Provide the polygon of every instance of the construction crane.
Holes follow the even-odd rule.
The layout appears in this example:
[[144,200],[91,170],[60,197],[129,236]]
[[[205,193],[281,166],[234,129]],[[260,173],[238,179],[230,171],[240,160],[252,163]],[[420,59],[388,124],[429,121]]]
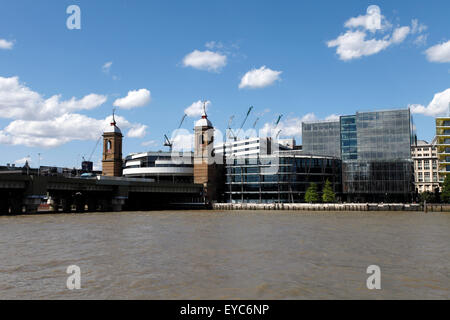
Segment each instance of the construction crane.
[[[166,134],[164,134],[165,142],[164,141],[164,146],[168,146],[170,151],[172,151],[173,144],[173,140],[171,141]],[[181,127],[184,121],[187,116],[188,115],[184,114],[178,126],[177,131]]]
[[275,129],[277,127],[280,121],[283,116],[284,115],[280,114],[275,124]]
[[255,129],[256,125],[260,118],[258,117],[257,116],[256,120],[255,120],[253,125],[252,128]]
[[245,117],[236,135],[235,134],[236,139],[238,137],[240,132],[245,124],[246,120],[247,122],[248,117],[251,112],[253,108],[253,106],[249,106],[251,107],[249,108]]
[[278,140],[278,137],[282,130],[281,128],[277,133],[275,139]]
[[[234,115],[232,115],[229,120],[228,123],[227,130],[230,135],[232,135],[233,139],[236,140],[236,136],[234,134],[233,130],[231,129],[231,125],[233,121],[234,117]],[[226,138],[231,138],[229,137],[228,137]]]

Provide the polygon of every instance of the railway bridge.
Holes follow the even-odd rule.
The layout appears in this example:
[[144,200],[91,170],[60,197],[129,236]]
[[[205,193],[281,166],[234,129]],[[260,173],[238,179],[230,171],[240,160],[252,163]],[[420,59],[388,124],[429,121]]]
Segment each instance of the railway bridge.
[[201,205],[203,198],[203,185],[190,183],[179,183],[157,182],[150,180],[119,177],[111,177],[101,176],[86,178],[74,177],[31,175],[19,172],[15,173],[0,173],[0,214],[36,213],[44,198],[48,200],[50,211],[59,212],[69,212],[73,210],[77,212],[92,211],[150,210],[178,206],[188,207],[195,204]]

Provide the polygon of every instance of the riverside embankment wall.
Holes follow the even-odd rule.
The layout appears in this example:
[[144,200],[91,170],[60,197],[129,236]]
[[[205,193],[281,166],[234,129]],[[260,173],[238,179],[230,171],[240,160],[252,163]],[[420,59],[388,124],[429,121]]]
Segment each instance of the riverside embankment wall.
[[320,204],[298,203],[220,203],[216,203],[212,205],[214,210],[290,210],[313,211],[423,211],[427,212],[429,211],[440,212],[445,211],[450,212],[450,205],[432,204],[427,204],[425,209],[424,204],[391,204],[357,203],[331,204]]

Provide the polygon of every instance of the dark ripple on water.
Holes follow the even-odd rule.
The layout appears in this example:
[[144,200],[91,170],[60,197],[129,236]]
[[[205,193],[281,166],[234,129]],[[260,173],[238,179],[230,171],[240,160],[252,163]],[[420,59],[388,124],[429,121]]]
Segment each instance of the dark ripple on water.
[[[252,211],[232,212],[202,211],[166,212],[137,212],[0,217],[0,299],[67,299],[71,298],[106,299],[308,299],[316,298],[369,299],[448,299],[450,284],[449,272],[450,256],[450,215],[394,212],[358,213],[319,213]],[[382,272],[382,290],[367,290],[366,285],[366,267],[372,264],[379,265]],[[73,264],[80,266],[82,274],[82,289],[70,291],[66,287],[66,267]]]

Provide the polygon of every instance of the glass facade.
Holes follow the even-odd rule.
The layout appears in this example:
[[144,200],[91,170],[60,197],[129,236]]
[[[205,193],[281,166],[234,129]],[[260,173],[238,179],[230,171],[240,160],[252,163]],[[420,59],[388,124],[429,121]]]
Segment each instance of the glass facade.
[[340,142],[340,121],[321,121],[323,122],[306,123],[302,123],[302,131],[303,149],[304,153],[311,155],[341,157]]
[[388,198],[392,200],[409,201],[414,191],[414,178],[413,163],[411,157],[411,146],[415,139],[411,116],[409,109],[371,112],[358,112],[354,115],[341,116],[337,130],[332,124],[328,128],[321,122],[303,124],[303,149],[308,153],[332,156],[337,154],[333,144],[338,148],[342,162],[342,178],[343,192],[348,200],[358,200],[365,201],[369,200],[382,201]]
[[[318,186],[319,192],[328,178],[336,193],[340,194],[342,189],[341,184],[341,162],[338,158],[328,157],[289,155],[280,153],[280,155],[239,159],[235,159],[227,161],[226,170],[226,188],[225,197],[228,202],[282,202],[286,203],[293,202],[303,202],[305,193],[311,182],[315,182]],[[278,163],[278,170],[264,170],[270,163]],[[270,157],[277,157],[279,157],[270,162]]]
[[377,202],[381,201],[410,201],[410,197],[414,191],[414,170],[412,161],[352,161],[348,162],[343,162],[343,192],[347,194],[347,198],[352,201],[373,201]]
[[341,130],[340,128],[341,138],[341,157],[343,161],[350,160],[357,160],[357,135],[356,120],[356,116],[352,116],[342,116],[340,120],[340,124]]
[[356,113],[357,138],[358,160],[365,161],[380,161],[402,159],[411,159],[411,153],[410,149],[411,143],[411,122],[409,110],[398,110],[374,112],[366,112]]

